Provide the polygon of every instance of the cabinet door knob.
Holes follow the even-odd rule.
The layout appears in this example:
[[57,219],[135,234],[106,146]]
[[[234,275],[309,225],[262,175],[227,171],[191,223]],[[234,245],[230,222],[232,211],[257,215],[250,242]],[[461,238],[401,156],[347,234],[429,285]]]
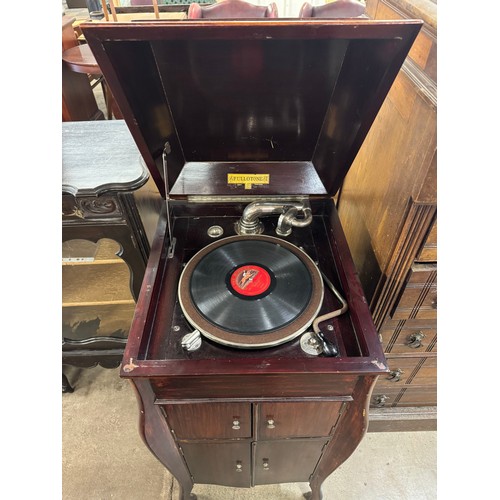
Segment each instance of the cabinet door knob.
[[395,370],[390,371],[389,376],[388,374],[387,380],[391,381],[392,382],[397,382],[401,380],[401,376],[404,372],[400,369],[398,368]]
[[408,336],[407,341],[405,345],[409,347],[414,349],[418,348],[422,346],[422,340],[424,339],[425,335],[420,331],[418,331]]
[[266,458],[264,458],[263,461],[263,470],[269,470],[269,460]]
[[275,421],[271,418],[270,417],[267,421],[267,428],[270,429],[274,429],[275,427]]
[[236,461],[236,472],[242,472],[242,462],[240,461]]
[[234,419],[232,423],[232,429],[237,430],[241,429],[240,428],[240,423],[238,419]]

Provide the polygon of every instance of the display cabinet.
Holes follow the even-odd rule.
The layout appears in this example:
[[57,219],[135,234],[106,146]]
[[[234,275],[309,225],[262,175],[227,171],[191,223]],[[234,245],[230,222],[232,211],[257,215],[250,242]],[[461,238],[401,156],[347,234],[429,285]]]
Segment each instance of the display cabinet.
[[[122,120],[63,123],[62,130],[63,169],[62,174],[62,299],[62,364],[87,367],[99,364],[106,367],[117,367],[120,363],[143,278],[150,246],[150,239],[158,217],[160,198],[156,189],[148,180],[149,175],[128,129]],[[63,374],[63,391],[71,391],[72,387]]]

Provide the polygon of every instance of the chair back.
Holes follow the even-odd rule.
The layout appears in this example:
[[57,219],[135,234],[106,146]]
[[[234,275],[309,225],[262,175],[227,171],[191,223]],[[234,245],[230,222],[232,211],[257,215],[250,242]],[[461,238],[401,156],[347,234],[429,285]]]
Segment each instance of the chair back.
[[265,18],[278,18],[277,6],[274,2],[266,6],[260,6],[241,0],[224,0],[220,2],[205,6],[201,6],[197,3],[190,4],[188,11],[188,19],[242,19]]
[[306,1],[302,6],[299,13],[299,18],[327,18],[331,19],[364,17],[365,7],[362,3],[356,0],[334,0],[333,2],[318,6],[313,6]]
[[[160,19],[158,3],[158,0],[130,0],[130,7],[137,6],[148,6],[152,5],[154,13],[155,19]],[[112,20],[116,23],[118,20],[115,3],[114,4],[114,0],[109,0],[109,4],[112,16]],[[106,4],[106,0],[102,0],[103,9],[105,14],[106,21],[110,21]]]

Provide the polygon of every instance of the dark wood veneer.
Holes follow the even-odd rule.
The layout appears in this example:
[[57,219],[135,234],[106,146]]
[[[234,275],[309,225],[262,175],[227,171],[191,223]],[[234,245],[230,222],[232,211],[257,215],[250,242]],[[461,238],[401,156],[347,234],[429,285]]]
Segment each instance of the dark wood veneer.
[[[170,190],[188,161],[312,161],[327,191],[332,194],[338,190],[421,26],[421,21],[388,21],[373,23],[361,20],[292,20],[238,21],[187,21],[144,23],[80,25],[161,193],[166,194],[161,155],[166,141],[170,144],[168,186]],[[279,108],[269,121],[269,110]],[[349,127],[337,127],[336,123],[348,123]],[[284,65],[280,62],[284,56],[290,64]],[[214,64],[219,68],[215,79]],[[245,62],[244,67],[238,63],[238,58]],[[199,184],[201,191],[207,185]]]
[[[298,339],[283,346],[261,350],[241,350],[215,345],[204,339],[202,350],[187,354],[179,346],[180,338],[189,328],[181,323],[176,303],[176,286],[182,264],[191,257],[196,248],[207,244],[206,228],[215,222],[213,217],[174,217],[173,232],[176,243],[174,254],[168,259],[169,242],[163,213],[136,309],[133,330],[129,336],[121,374],[125,377],[143,381],[151,400],[162,412],[147,410],[148,418],[155,419],[162,417],[177,438],[194,480],[234,486],[247,486],[278,481],[309,480],[313,492],[311,498],[320,500],[322,481],[353,452],[366,430],[371,389],[376,378],[388,370],[342,231],[332,200],[315,200],[313,204],[315,222],[310,230],[291,237],[308,250],[343,291],[350,308],[349,314],[331,321],[334,335],[342,349],[343,356],[336,359],[304,355],[298,345]],[[290,427],[273,435],[263,422],[271,409],[288,404]],[[226,405],[235,403],[239,409],[232,417],[240,417],[242,434],[235,435],[229,426],[222,432],[216,416]],[[314,430],[301,431],[301,425],[307,427],[307,408],[319,403],[330,406],[330,412],[321,411],[323,440]],[[286,457],[302,444],[309,450],[300,463],[301,473],[285,465]],[[248,456],[253,456],[255,474],[252,478],[236,471],[237,462],[248,473]],[[182,480],[182,472],[178,479],[182,487],[181,499],[188,499],[192,481]],[[251,406],[255,407],[254,428],[251,435],[247,434],[248,414]],[[208,469],[199,457],[213,457],[215,452],[222,458]],[[161,460],[168,468],[179,467],[177,459],[163,454]],[[198,432],[197,416],[204,414],[204,432]],[[262,464],[265,458],[277,464],[269,472]],[[326,310],[336,307],[333,297],[326,297]],[[230,217],[222,223],[228,231],[235,221]],[[157,437],[147,435],[154,450]],[[235,475],[223,476],[221,471],[229,468]],[[234,439],[248,439],[247,443],[225,442]],[[221,408],[204,413],[213,403]],[[230,214],[235,208],[229,202],[225,211]],[[180,202],[173,209],[183,214]],[[211,205],[205,205],[205,213],[211,213]],[[245,413],[241,410],[240,404],[247,405]],[[277,440],[275,447],[269,440]]]

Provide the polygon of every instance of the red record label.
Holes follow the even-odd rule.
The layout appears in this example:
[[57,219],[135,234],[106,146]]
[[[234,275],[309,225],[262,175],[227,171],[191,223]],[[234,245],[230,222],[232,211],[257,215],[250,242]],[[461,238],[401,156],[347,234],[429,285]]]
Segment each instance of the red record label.
[[260,295],[266,292],[271,284],[271,277],[268,271],[261,267],[256,265],[247,265],[237,268],[232,274],[230,280],[230,284],[236,292],[242,295],[251,297]]

